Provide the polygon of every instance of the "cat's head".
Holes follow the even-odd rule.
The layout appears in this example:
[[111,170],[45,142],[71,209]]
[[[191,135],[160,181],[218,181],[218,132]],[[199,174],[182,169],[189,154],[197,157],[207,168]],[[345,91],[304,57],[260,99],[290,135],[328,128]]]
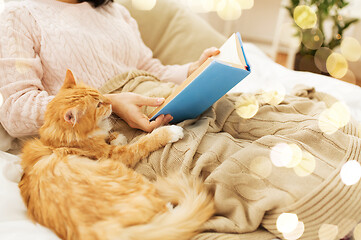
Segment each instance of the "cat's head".
[[111,103],[109,99],[102,95],[99,91],[84,84],[78,83],[70,70],[68,70],[65,79],[64,83],[59,92],[48,105],[44,117],[44,124],[40,130],[40,135],[42,139],[46,139],[49,141],[59,140],[63,143],[77,141],[97,135],[107,134],[111,127],[108,119],[112,111]]

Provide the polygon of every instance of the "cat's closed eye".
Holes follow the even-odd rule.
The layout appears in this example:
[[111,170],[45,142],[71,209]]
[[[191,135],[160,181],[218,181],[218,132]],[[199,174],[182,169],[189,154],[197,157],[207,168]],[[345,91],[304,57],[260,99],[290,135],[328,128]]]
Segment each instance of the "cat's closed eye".
[[98,108],[100,108],[103,104],[103,102],[98,102],[97,107]]

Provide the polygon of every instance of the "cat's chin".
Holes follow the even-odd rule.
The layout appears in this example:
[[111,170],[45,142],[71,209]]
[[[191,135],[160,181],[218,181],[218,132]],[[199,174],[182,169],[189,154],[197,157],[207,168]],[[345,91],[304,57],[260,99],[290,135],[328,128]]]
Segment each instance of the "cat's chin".
[[112,125],[110,119],[107,117],[103,119],[98,121],[97,125],[99,128],[90,134],[89,135],[88,137],[90,138],[100,136],[108,136],[109,133],[112,128]]
[[112,129],[112,125],[110,120],[109,117],[107,117],[105,118],[98,123],[98,127],[103,130],[107,132],[108,132]]

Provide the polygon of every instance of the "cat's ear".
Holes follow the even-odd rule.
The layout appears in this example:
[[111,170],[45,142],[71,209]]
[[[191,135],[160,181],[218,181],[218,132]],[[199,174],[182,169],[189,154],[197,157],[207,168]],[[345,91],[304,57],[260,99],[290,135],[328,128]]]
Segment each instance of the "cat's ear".
[[81,116],[81,114],[77,108],[71,108],[67,110],[64,115],[64,120],[69,123],[73,125],[73,127],[78,123],[79,119]]
[[66,75],[62,88],[63,89],[74,88],[72,87],[76,86],[76,80],[71,70],[68,69],[66,73]]

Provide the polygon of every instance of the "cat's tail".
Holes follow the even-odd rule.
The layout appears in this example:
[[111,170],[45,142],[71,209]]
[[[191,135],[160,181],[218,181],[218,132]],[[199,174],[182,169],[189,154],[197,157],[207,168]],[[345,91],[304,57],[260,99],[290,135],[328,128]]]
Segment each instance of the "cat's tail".
[[177,205],[174,209],[155,216],[148,224],[134,226],[123,229],[122,236],[118,239],[137,240],[186,240],[190,239],[201,230],[201,226],[214,214],[214,205],[213,198],[206,189],[202,182],[194,177],[189,177],[182,174],[179,174],[168,177],[158,179],[155,184],[162,198],[172,203]]

